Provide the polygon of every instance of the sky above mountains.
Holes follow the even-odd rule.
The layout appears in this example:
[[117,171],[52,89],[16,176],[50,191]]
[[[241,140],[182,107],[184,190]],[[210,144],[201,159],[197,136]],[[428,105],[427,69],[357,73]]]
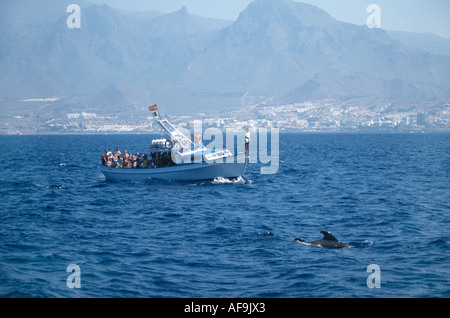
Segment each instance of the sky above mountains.
[[[450,38],[450,20],[448,16],[450,9],[450,0],[397,0],[393,1],[385,0],[303,0],[302,2],[318,6],[326,11],[332,16],[338,20],[360,25],[365,24],[368,16],[367,7],[371,4],[378,4],[381,9],[381,25],[383,29],[390,30],[425,33],[429,32],[439,36]],[[90,0],[89,2],[100,4],[107,4],[117,8],[133,11],[139,11],[156,10],[164,12],[174,12],[185,5],[190,13],[208,17],[230,20],[236,20],[241,12],[245,9],[252,0],[173,0],[159,1],[137,0]]]

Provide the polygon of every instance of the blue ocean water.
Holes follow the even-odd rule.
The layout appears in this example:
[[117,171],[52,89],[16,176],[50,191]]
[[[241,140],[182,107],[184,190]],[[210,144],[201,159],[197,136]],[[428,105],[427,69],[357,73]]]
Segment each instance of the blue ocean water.
[[[98,169],[99,155],[106,149],[120,148],[144,153],[152,136],[138,135],[49,136],[1,136],[0,144],[2,150],[0,222],[0,297],[232,297],[293,298],[316,297],[450,297],[450,259],[450,134],[280,134],[280,169],[276,175],[260,175],[260,164],[250,164],[244,179],[195,182],[156,181],[108,183]],[[343,242],[358,247],[338,250],[321,249],[293,242],[296,237],[312,240],[320,239],[322,230],[330,231]],[[77,264],[80,268],[81,288],[69,289],[67,266]],[[369,288],[367,267],[373,263],[379,266],[380,288]]]

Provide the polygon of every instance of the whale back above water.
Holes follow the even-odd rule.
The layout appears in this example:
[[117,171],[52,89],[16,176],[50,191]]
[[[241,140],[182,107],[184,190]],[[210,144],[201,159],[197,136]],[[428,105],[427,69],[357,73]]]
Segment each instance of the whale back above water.
[[[323,239],[314,241],[307,243],[309,245],[322,248],[335,249],[347,248],[350,247],[350,246],[341,242],[333,235],[330,232],[326,231],[321,231],[320,233],[324,236]],[[302,238],[298,238],[294,240],[297,242],[305,242]]]

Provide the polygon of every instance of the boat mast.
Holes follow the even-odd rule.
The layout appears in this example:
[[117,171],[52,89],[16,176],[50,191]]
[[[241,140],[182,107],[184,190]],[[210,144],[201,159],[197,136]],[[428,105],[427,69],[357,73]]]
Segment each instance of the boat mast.
[[[161,128],[161,138],[163,138],[164,134],[167,133],[173,141],[179,144],[182,142],[187,142],[187,148],[191,149],[193,145],[194,151],[206,151],[206,147],[202,144],[203,145],[195,145],[190,138],[189,138],[180,131],[172,124],[166,119],[163,119],[159,110],[156,104],[149,107],[149,110],[153,112],[153,116],[160,118],[157,121]],[[193,151],[186,151],[184,148],[183,151],[189,154]]]

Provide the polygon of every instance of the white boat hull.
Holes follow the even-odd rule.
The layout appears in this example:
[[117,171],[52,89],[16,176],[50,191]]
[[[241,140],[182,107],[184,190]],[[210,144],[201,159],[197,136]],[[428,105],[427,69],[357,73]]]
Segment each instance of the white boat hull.
[[115,168],[108,167],[101,165],[100,169],[108,181],[118,182],[121,181],[138,181],[150,179],[160,179],[178,181],[187,181],[212,180],[219,177],[226,178],[235,178],[244,176],[246,164],[244,163],[195,163],[191,164],[185,164],[175,165],[170,167],[129,169]]

